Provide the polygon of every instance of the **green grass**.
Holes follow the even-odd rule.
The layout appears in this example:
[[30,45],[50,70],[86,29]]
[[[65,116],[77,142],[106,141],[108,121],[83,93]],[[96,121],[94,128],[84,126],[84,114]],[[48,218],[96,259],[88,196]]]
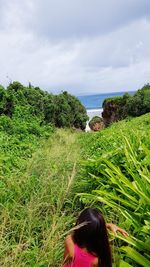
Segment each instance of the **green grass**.
[[49,140],[43,142],[43,147],[35,151],[31,159],[29,160],[25,171],[19,170],[15,171],[9,178],[5,187],[1,203],[1,211],[0,218],[1,222],[0,237],[0,266],[50,266],[55,267],[60,266],[62,260],[63,248],[63,240],[65,233],[72,222],[73,218],[73,212],[71,209],[71,205],[69,198],[72,184],[76,175],[76,165],[78,164],[79,156],[79,145],[76,139],[76,134],[66,130],[57,130]]
[[140,133],[140,138],[148,140],[149,136],[147,136],[147,132],[149,135],[150,127],[150,113],[149,113],[142,116],[132,119],[132,118],[115,123],[114,123],[109,127],[100,132],[93,133],[90,132],[85,134],[83,133],[80,138],[80,140],[82,148],[82,154],[85,159],[89,157],[96,157],[101,155],[105,153],[107,153],[121,149],[121,147],[124,143],[124,136],[131,136],[131,138],[135,136]]
[[86,204],[90,205],[94,205],[98,207],[106,214],[106,218],[113,221],[129,231],[130,236],[127,240],[118,236],[119,239],[118,244],[119,249],[116,253],[121,255],[114,263],[114,266],[141,266],[146,267],[150,266],[149,248],[150,232],[150,223],[149,219],[150,209],[150,113],[129,121],[124,121],[114,124],[110,127],[99,133],[93,134],[82,135],[80,140],[83,148],[82,152],[84,156],[83,167],[83,177],[87,177],[85,182],[86,188],[80,195],[81,200]]
[[[1,164],[0,174],[1,178],[0,183],[0,201],[1,205],[0,216],[0,266],[9,267],[9,266],[16,267],[30,266],[39,267],[56,267],[61,266],[63,254],[63,240],[67,232],[74,223],[77,213],[84,205],[91,206],[96,206],[100,208],[104,214],[108,222],[113,221],[128,230],[131,234],[130,239],[126,240],[120,237],[113,239],[115,257],[115,266],[126,267],[132,266],[137,267],[145,265],[149,259],[147,250],[148,244],[149,218],[148,220],[149,208],[147,202],[149,195],[149,189],[150,137],[150,113],[138,118],[113,124],[112,126],[98,133],[79,133],[68,130],[60,129],[50,134],[47,140],[48,134],[40,136],[32,134],[17,133],[11,134],[7,132],[1,131],[0,145],[2,151],[0,160]],[[80,192],[80,201],[76,194]]]

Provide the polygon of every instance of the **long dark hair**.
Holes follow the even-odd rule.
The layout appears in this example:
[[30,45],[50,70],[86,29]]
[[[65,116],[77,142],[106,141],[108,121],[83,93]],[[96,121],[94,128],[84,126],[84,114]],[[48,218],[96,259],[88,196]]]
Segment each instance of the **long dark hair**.
[[[86,209],[82,211],[78,219],[77,220],[76,226],[80,225],[79,226],[79,228],[75,229],[73,233],[73,239],[76,244],[80,247],[82,248],[86,248],[90,253],[97,256],[99,260],[99,266],[102,267],[112,267],[112,261],[110,248],[108,238],[105,220],[104,219],[102,215],[97,209],[87,208]],[[81,228],[80,226],[81,223]]]

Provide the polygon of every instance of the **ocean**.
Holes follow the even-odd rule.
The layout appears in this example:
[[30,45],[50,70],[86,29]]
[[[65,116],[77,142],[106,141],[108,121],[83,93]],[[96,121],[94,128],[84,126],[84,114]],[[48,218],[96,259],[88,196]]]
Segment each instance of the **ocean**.
[[[87,115],[89,116],[89,121],[87,121],[86,131],[90,131],[90,129],[88,125],[88,122],[95,116],[99,116],[101,117],[103,109],[102,108],[103,101],[107,98],[110,98],[116,96],[123,96],[125,92],[112,92],[114,93],[98,94],[88,95],[78,96],[78,98],[85,107],[87,111]],[[130,91],[129,94],[133,95],[136,92],[134,91]]]
[[[110,98],[116,96],[123,96],[125,92],[114,92],[112,93],[98,94],[88,95],[78,96],[78,97],[81,102],[85,107],[87,110],[92,109],[101,109],[102,107],[103,102],[106,98]],[[132,94],[136,93],[133,91],[131,92],[127,92],[132,95]]]

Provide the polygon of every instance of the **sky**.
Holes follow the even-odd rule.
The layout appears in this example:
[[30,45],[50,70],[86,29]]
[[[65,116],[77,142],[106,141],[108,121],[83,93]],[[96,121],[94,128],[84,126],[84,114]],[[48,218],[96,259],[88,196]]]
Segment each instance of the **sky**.
[[66,90],[72,94],[78,95],[137,90],[150,81],[150,0],[20,0],[0,0],[0,84],[6,86],[12,81],[19,81],[25,85],[31,84],[53,93],[57,93]]

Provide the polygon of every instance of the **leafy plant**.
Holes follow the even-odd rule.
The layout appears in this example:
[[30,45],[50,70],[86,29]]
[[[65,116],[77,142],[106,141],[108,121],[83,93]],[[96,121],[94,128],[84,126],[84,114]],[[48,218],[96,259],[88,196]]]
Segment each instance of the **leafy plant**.
[[[119,248],[121,255],[121,259],[120,266],[150,266],[149,250],[150,234],[150,223],[149,219],[150,211],[150,132],[150,124],[148,122],[150,118],[149,114],[130,122],[121,122],[125,126],[119,134],[120,123],[117,124],[103,132],[92,137],[95,141],[93,152],[97,144],[98,151],[93,154],[92,158],[82,163],[85,168],[87,176],[87,184],[86,189],[87,193],[79,194],[84,203],[94,203],[99,206],[99,203],[103,203],[102,209],[107,213],[109,218],[115,219],[115,223],[119,224],[130,232],[130,237],[126,239],[119,236]],[[134,131],[129,128],[130,124],[134,125]],[[111,143],[107,137],[111,135]],[[103,144],[103,139],[106,142]]]
[[103,111],[102,115],[106,126],[110,125],[112,123],[126,118],[130,116],[136,117],[147,113],[150,112],[150,85],[146,84],[140,89],[135,93],[132,95],[127,94],[129,93],[125,93],[122,97],[118,97],[108,98],[104,100],[103,105]]
[[41,123],[49,123],[54,125],[57,127],[72,127],[79,128],[84,130],[86,126],[86,122],[88,119],[85,107],[81,103],[78,98],[67,93],[66,91],[60,94],[56,95],[51,94],[42,90],[38,87],[33,87],[30,83],[28,87],[23,86],[20,82],[14,82],[9,84],[9,86],[5,89],[0,85],[0,115],[3,114],[10,117],[17,116],[15,115],[28,119],[32,117],[35,117],[41,120]]

